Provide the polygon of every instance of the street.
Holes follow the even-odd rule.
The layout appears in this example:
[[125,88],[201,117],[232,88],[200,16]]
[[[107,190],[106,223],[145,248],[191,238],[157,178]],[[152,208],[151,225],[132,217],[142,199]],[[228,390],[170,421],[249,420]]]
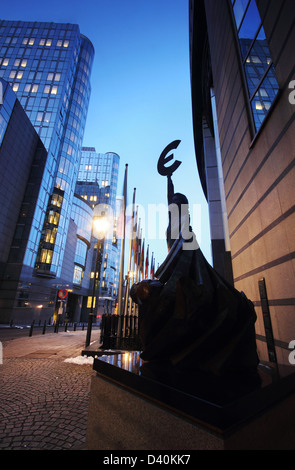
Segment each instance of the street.
[[[67,450],[83,449],[86,433],[90,381],[93,374],[91,360],[81,357],[81,352],[85,345],[86,330],[69,331],[65,332],[61,329],[57,335],[52,329],[43,336],[42,329],[36,329],[30,337],[28,329],[6,328],[0,330],[0,338],[3,348],[3,357],[0,372],[1,379],[0,388],[1,397],[0,414],[0,450]],[[100,330],[93,329],[91,342],[99,342]],[[64,362],[68,360],[77,362]]]

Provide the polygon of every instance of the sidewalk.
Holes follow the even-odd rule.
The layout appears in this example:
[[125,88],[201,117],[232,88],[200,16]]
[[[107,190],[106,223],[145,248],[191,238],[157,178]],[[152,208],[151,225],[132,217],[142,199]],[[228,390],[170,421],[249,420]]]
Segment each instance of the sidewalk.
[[[16,337],[10,340],[5,340],[5,332],[1,332],[0,336],[3,346],[3,359],[0,371],[1,380],[0,385],[1,400],[0,409],[0,450],[42,450],[83,449],[85,441],[87,423],[90,383],[93,373],[91,356],[82,358],[81,353],[85,346],[86,330],[53,333],[48,332],[44,335],[40,332],[36,332],[31,336]],[[91,348],[99,346],[100,329],[93,329],[91,337]]]
[[[6,338],[5,334],[5,330],[0,330],[0,340],[3,344],[3,359],[8,358],[19,358],[31,355],[35,356],[39,354],[43,357],[57,356],[65,359],[74,356],[72,355],[80,356],[85,347],[86,335],[86,329],[74,331],[70,330],[66,332],[61,328],[58,333],[54,333],[52,327],[51,331],[47,331],[43,336],[41,329],[34,331],[31,337],[29,335],[29,329],[24,337],[15,337],[11,340]],[[100,347],[100,329],[92,329],[90,348]]]

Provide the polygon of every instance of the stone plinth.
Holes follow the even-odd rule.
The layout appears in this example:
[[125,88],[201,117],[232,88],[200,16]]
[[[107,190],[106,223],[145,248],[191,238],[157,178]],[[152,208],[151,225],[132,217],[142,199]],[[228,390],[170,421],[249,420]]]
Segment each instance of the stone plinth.
[[145,364],[140,358],[140,352],[134,352],[109,353],[95,359],[93,368],[97,373],[92,377],[86,444],[88,450],[194,450],[287,449],[295,449],[295,370],[291,367],[273,367],[269,364],[260,364],[257,375],[231,380],[222,380],[206,376],[199,373],[177,373],[166,364]]

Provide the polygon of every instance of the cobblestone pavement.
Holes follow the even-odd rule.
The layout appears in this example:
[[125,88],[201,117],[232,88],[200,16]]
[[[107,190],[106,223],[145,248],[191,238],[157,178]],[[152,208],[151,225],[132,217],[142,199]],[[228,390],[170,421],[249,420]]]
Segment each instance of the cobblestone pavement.
[[85,339],[85,332],[52,334],[41,336],[17,338],[3,343],[3,360],[0,366],[0,450],[66,450],[83,449],[86,435],[90,382],[93,372],[92,365],[88,363],[83,365],[64,361],[68,358],[81,358],[81,352],[84,347]]

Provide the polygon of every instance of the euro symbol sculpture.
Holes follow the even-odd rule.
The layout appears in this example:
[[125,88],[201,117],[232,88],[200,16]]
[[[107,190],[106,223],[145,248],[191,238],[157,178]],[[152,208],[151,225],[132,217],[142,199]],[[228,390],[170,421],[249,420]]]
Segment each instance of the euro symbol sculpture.
[[177,160],[171,165],[167,167],[166,164],[173,159],[173,154],[172,154],[168,156],[167,155],[172,149],[176,149],[179,145],[181,141],[180,140],[176,140],[169,144],[163,151],[158,161],[157,169],[159,174],[163,176],[169,176],[171,177],[174,172],[178,169],[182,162],[181,162]]

